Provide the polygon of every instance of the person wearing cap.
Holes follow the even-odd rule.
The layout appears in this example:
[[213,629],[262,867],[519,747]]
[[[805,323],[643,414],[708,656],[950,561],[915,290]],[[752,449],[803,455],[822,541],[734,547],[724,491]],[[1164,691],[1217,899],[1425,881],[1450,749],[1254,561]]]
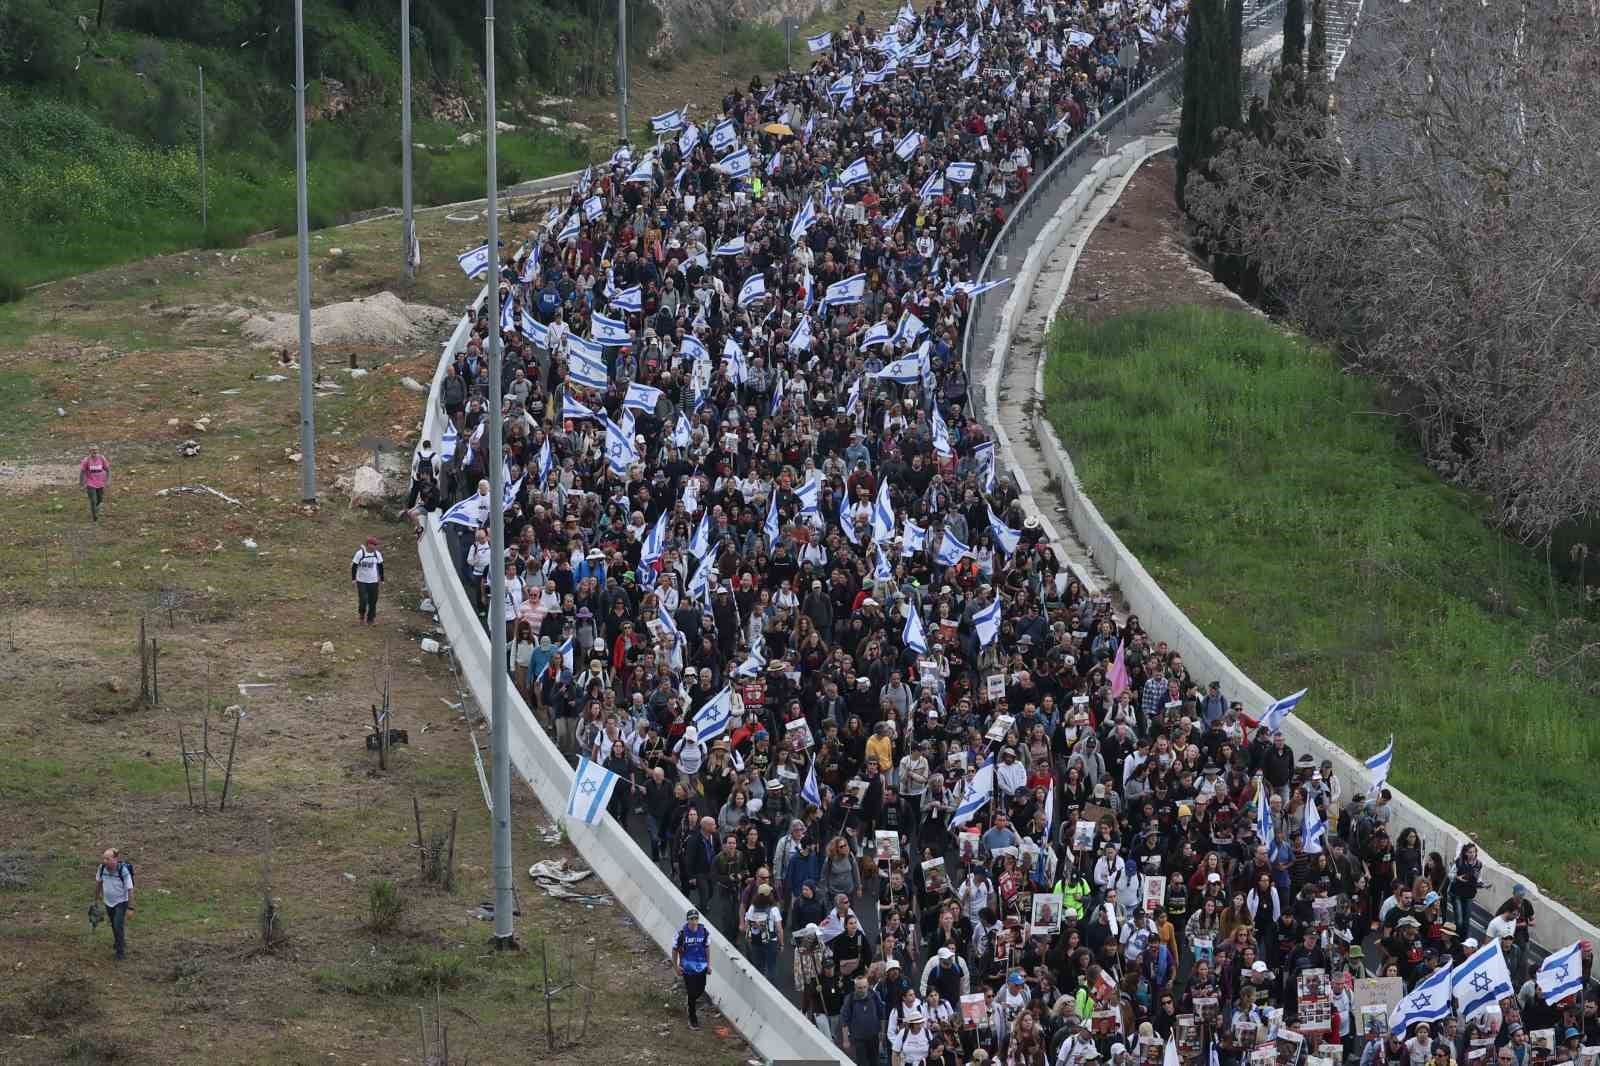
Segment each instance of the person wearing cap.
[[923,968],[917,984],[924,998],[936,990],[947,1003],[958,1004],[961,996],[968,994],[970,989],[970,974],[965,960],[949,945],[939,949]]
[[[1514,923],[1512,957],[1507,960],[1514,977],[1522,972],[1531,938],[1531,932],[1536,923],[1535,911],[1527,886],[1521,883],[1514,883],[1511,895],[1496,908],[1496,914],[1510,917]],[[1457,923],[1464,936],[1470,929]],[[1600,1038],[1591,1043],[1600,1044]]]
[[683,977],[687,999],[688,1026],[692,1030],[699,1030],[698,1003],[704,992],[710,968],[709,949],[709,930],[701,923],[699,909],[691,908],[687,911],[685,924],[678,932],[673,945],[672,958],[674,968]]
[[742,916],[750,957],[769,981],[775,980],[778,958],[783,946],[783,917],[774,897],[770,884],[763,883],[756,888],[753,899]]
[[377,538],[369,536],[351,560],[351,577],[358,594],[358,620],[370,626],[374,625],[380,588],[384,578],[384,565]]

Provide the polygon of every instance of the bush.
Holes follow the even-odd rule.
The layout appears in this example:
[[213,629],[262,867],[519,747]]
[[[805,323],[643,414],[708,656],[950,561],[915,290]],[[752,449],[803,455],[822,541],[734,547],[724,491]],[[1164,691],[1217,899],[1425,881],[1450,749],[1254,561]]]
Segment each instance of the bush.
[[[19,301],[24,297],[25,287],[5,270],[0,270],[0,304]],[[0,870],[0,884],[6,884],[4,872]],[[25,883],[15,887],[25,887]]]
[[464,956],[458,953],[412,948],[395,955],[386,955],[338,966],[321,968],[314,974],[314,982],[320,990],[364,997],[404,997],[458,989],[465,985],[470,977]]
[[0,1003],[0,1033],[21,1034],[58,1031],[90,1019],[98,1013],[88,980],[77,977],[59,977],[51,979],[15,1001]]
[[406,907],[406,900],[392,880],[380,879],[372,883],[369,888],[370,928],[375,932],[383,933],[391,931],[397,927]]

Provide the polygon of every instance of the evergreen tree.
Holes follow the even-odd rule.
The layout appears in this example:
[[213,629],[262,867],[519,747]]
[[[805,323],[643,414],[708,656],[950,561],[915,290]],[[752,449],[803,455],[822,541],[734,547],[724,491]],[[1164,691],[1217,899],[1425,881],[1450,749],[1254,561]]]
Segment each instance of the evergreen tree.
[[1227,0],[1226,9],[1228,24],[1228,48],[1225,61],[1227,65],[1229,98],[1225,103],[1226,113],[1231,116],[1228,125],[1236,127],[1244,110],[1244,72],[1242,66],[1243,44],[1243,16],[1244,0]]
[[1175,195],[1180,208],[1184,205],[1184,184],[1190,172],[1204,172],[1218,142],[1218,129],[1236,129],[1242,118],[1241,57],[1229,25],[1229,6],[1238,0],[1194,0],[1190,8],[1185,47],[1183,102],[1177,146]]
[[1298,67],[1303,64],[1306,44],[1304,0],[1286,0],[1285,5],[1283,28],[1283,39],[1280,63],[1282,67]]
[[1328,77],[1327,25],[1327,0],[1313,0],[1310,38],[1307,51],[1306,65],[1310,83],[1319,89],[1325,87]]

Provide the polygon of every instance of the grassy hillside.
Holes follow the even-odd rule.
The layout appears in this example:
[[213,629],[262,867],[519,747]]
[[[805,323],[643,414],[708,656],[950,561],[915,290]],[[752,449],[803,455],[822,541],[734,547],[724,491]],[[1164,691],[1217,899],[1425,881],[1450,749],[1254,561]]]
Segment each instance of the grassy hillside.
[[[1271,692],[1311,688],[1298,713],[1348,750],[1364,758],[1396,734],[1395,782],[1435,812],[1478,833],[1495,854],[1591,915],[1600,914],[1600,866],[1593,843],[1600,821],[1586,795],[1600,747],[1600,721],[1592,715],[1600,662],[1571,653],[1598,638],[1594,603],[1581,604],[1576,587],[1552,582],[1545,558],[1508,543],[1485,525],[1478,500],[1438,480],[1375,398],[1370,383],[1342,374],[1331,356],[1246,313],[1186,308],[1115,318],[1097,325],[1059,322],[1051,337],[1045,384],[1048,416],[1073,456],[1086,487],[1112,525],[1176,602],[1243,669]],[[1511,887],[1494,885],[1496,901]]]
[[[227,0],[199,5],[185,0],[103,0],[74,10],[46,0],[0,0],[0,188],[7,190],[8,225],[0,230],[0,291],[114,262],[184,247],[237,244],[249,233],[293,224],[293,38],[291,5]],[[326,225],[351,212],[399,201],[399,5],[385,0],[306,0],[306,69],[313,122],[309,136],[312,225]],[[472,197],[482,185],[483,148],[453,147],[459,128],[428,119],[436,110],[464,117],[480,110],[483,26],[480,5],[413,4],[414,140],[436,149],[417,153],[415,185],[421,203]],[[503,5],[497,23],[497,75],[506,119],[543,94],[610,91],[615,25],[598,23],[599,7],[579,0],[539,0]],[[585,148],[564,135],[515,133],[500,140],[501,180],[515,181],[583,164]],[[206,128],[210,225],[200,228],[198,69],[206,69]],[[650,5],[641,5],[636,39],[648,43],[654,32]],[[323,78],[336,80],[343,89],[335,100]]]

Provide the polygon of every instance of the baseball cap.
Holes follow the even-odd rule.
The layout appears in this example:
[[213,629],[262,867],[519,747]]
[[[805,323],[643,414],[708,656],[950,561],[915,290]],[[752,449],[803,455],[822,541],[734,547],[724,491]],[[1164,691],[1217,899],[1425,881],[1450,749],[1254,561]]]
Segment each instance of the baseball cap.
[[699,917],[699,913],[697,909],[690,907],[686,913],[686,919],[694,919]]
[[1020,973],[1013,972],[1008,978],[1008,983],[1013,986],[1021,986],[1026,982]]
[[938,950],[937,955],[941,960],[948,961],[954,959],[955,955],[952,949],[948,947],[943,947]]

